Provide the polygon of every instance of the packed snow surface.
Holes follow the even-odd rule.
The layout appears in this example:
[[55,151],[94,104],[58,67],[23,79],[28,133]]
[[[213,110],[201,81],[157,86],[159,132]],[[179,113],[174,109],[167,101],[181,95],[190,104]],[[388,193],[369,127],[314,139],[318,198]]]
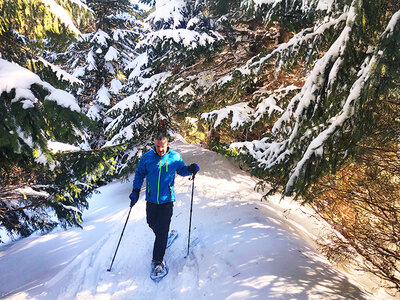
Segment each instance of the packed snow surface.
[[173,245],[167,249],[165,258],[169,268],[169,275],[157,284],[149,278],[153,242],[154,236],[146,223],[144,194],[142,190],[139,202],[133,207],[111,272],[107,272],[129,210],[129,196],[132,186],[132,176],[129,182],[117,181],[102,187],[90,200],[90,209],[84,213],[83,229],[76,228],[56,231],[50,234],[33,236],[0,246],[0,297],[7,299],[324,299],[370,299],[369,295],[364,292],[343,274],[333,268],[313,247],[313,240],[321,230],[320,225],[308,214],[307,210],[288,200],[280,202],[276,198],[261,202],[261,194],[254,191],[255,179],[218,154],[178,140],[170,146],[181,153],[186,163],[197,162],[202,169],[195,179],[190,255],[186,259],[189,217],[192,182],[186,177],[176,176],[176,199],[171,228],[179,231],[180,235]]

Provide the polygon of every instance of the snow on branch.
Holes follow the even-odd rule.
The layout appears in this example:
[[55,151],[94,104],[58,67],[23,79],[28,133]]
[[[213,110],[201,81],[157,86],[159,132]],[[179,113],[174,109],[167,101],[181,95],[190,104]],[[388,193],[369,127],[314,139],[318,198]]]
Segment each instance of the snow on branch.
[[329,120],[330,125],[313,139],[309,144],[301,159],[297,164],[293,170],[286,186],[286,192],[290,191],[300,174],[306,162],[309,161],[313,154],[321,156],[323,152],[323,145],[343,124],[354,112],[354,106],[356,101],[360,99],[362,91],[373,71],[371,71],[376,65],[376,59],[374,55],[371,59],[367,58],[362,69],[358,72],[359,76],[351,88],[350,93],[340,113]]
[[127,110],[131,111],[135,107],[137,107],[143,100],[145,104],[149,100],[152,93],[156,88],[158,86],[164,82],[167,78],[171,76],[171,73],[167,72],[163,72],[155,75],[149,78],[141,78],[141,82],[142,84],[140,88],[136,92],[125,98],[119,102],[107,111],[107,114],[118,113],[123,113]]
[[217,40],[222,38],[222,36],[216,32],[212,32],[214,36],[212,36],[206,33],[200,33],[192,30],[184,29],[164,29],[157,31],[149,33],[146,38],[138,43],[137,49],[150,45],[161,43],[165,44],[166,42],[179,44],[183,45],[186,49],[194,49],[200,46],[205,46],[213,44]]
[[96,95],[96,101],[100,104],[104,106],[109,106],[110,104],[110,99],[111,97],[109,93],[107,88],[103,85],[98,91]]
[[253,109],[249,107],[247,102],[243,102],[239,103],[233,105],[224,107],[224,108],[218,110],[214,110],[208,113],[202,113],[201,118],[209,121],[216,117],[216,121],[214,123],[214,128],[218,127],[224,119],[228,118],[232,112],[232,121],[230,125],[232,129],[236,129],[242,126],[250,120],[250,116],[254,113]]
[[[276,51],[285,51],[289,45],[301,45],[304,37],[306,41],[314,38],[315,36],[320,35],[329,27],[334,26],[340,22],[345,21],[345,26],[326,52],[315,64],[300,92],[292,98],[282,115],[275,123],[272,130],[276,137],[252,142],[231,144],[231,147],[237,147],[246,150],[258,162],[259,166],[265,169],[269,169],[277,165],[284,164],[295,152],[301,155],[297,163],[295,160],[286,185],[286,193],[291,192],[300,175],[313,157],[322,157],[325,143],[344,125],[345,121],[354,115],[356,106],[376,66],[378,53],[377,51],[371,59],[369,55],[359,67],[360,69],[351,82],[347,97],[343,101],[344,105],[333,111],[327,111],[327,120],[323,121],[313,120],[314,114],[324,103],[326,99],[331,97],[336,91],[331,88],[338,82],[338,73],[342,69],[344,58],[348,54],[350,41],[352,37],[357,15],[360,9],[360,1],[354,0],[350,8],[338,18],[322,25],[311,33],[302,32],[286,44],[280,46]],[[268,60],[272,55],[263,58]],[[258,66],[264,62],[260,60]]]
[[9,93],[15,88],[15,97],[12,101],[14,102],[21,101],[24,109],[32,108],[38,100],[31,91],[31,86],[36,84],[42,87],[49,92],[45,99],[56,102],[60,106],[68,108],[71,110],[80,112],[80,109],[74,96],[65,91],[55,88],[47,82],[41,80],[39,76],[24,68],[16,64],[0,59],[0,94],[3,92]]
[[[58,17],[60,21],[64,24],[73,32],[78,35],[82,34],[81,33],[77,27],[74,24],[71,17],[67,11],[54,0],[40,0],[49,7],[51,12],[56,16]],[[83,5],[80,1],[74,0],[74,2],[78,4],[83,6]]]
[[43,63],[46,67],[50,67],[60,81],[62,80],[67,81],[72,84],[76,84],[83,85],[83,82],[74,76],[63,70],[59,67],[49,62],[42,58],[39,58],[39,61]]
[[387,26],[382,36],[386,36],[387,37],[393,35],[395,31],[395,27],[400,21],[400,10],[399,10],[395,13],[394,13]]
[[325,86],[326,74],[329,74],[330,81],[337,76],[334,72],[337,72],[342,61],[342,56],[349,41],[352,29],[355,19],[355,8],[353,5],[350,9],[346,22],[346,26],[336,40],[322,58],[317,61],[310,75],[307,79],[300,93],[293,97],[288,106],[285,112],[279,120],[274,124],[273,131],[277,132],[282,129],[283,124],[290,122],[292,117],[294,117],[295,126],[294,126],[289,140],[292,141],[298,132],[304,111],[308,109],[311,105],[318,106],[320,92]]
[[118,94],[121,89],[122,89],[123,85],[120,80],[114,78],[114,79],[111,80],[110,85],[110,92],[116,95]]
[[107,33],[100,29],[98,29],[98,30],[93,36],[90,42],[99,44],[100,45],[105,47],[108,45],[107,40],[110,40],[111,38]]
[[277,66],[277,73],[288,64],[292,60],[299,55],[299,51],[304,48],[305,45],[313,45],[318,38],[330,29],[333,28],[337,28],[342,22],[346,21],[348,13],[346,11],[337,18],[330,18],[323,22],[317,24],[312,28],[306,28],[296,34],[286,43],[281,44],[269,54],[261,57],[252,58],[244,65],[232,71],[228,74],[216,81],[214,85],[219,87],[231,82],[234,78],[233,73],[238,72],[244,76],[247,76],[255,72],[258,73],[262,72],[262,67],[273,59],[275,59]]
[[119,54],[118,52],[114,47],[110,46],[105,56],[104,57],[105,60],[108,61],[114,61],[112,60],[116,61],[118,60]]
[[109,125],[106,127],[105,132],[110,134],[111,133],[118,130],[118,133],[114,135],[110,140],[105,143],[105,147],[115,145],[126,142],[136,136],[140,135],[140,132],[137,132],[137,127],[146,125],[144,121],[141,117],[127,123],[129,124],[125,126],[124,125],[128,119],[129,120],[136,115],[133,111],[141,105],[143,104],[147,104],[154,99],[154,94],[159,86],[164,83],[166,79],[172,75],[170,72],[164,72],[153,75],[149,78],[140,78],[141,84],[140,88],[130,95],[119,102],[107,111],[106,114],[110,116],[115,115],[115,119],[111,121]]
[[184,0],[160,0],[156,1],[155,10],[148,17],[146,21],[155,24],[163,24],[164,27],[172,22],[172,28],[175,29],[179,27],[184,21],[184,15],[186,8],[186,4]]
[[[268,91],[261,89],[257,91],[253,94],[253,99],[258,99],[258,103],[256,108],[254,111],[254,118],[253,125],[259,121],[263,118],[267,112],[270,117],[274,111],[281,113],[283,112],[283,109],[277,105],[277,102],[288,95],[290,92],[294,92],[299,90],[301,88],[291,85],[286,87],[277,89],[272,93]],[[269,96],[265,97],[265,95],[266,94]]]
[[132,80],[139,77],[141,75],[142,69],[142,68],[147,66],[149,62],[149,58],[147,53],[145,52],[134,58],[125,68],[126,70],[130,70],[133,69],[130,74],[128,78],[130,80]]
[[[321,36],[328,30],[346,20],[347,16],[347,11],[340,16],[338,18],[329,20],[320,24],[316,24],[314,28],[308,28],[303,30],[295,35],[286,43],[281,44],[278,48],[274,50],[269,54],[250,64],[249,68],[251,69],[255,68],[259,72],[262,65],[263,65],[272,58],[277,57],[282,57],[296,56],[303,45],[309,44],[313,44],[315,38]],[[286,61],[282,59],[278,61],[278,70],[282,69]]]
[[145,121],[142,118],[138,118],[135,120],[127,126],[118,131],[118,133],[114,135],[111,139],[111,140],[107,141],[103,147],[114,146],[131,140],[136,136],[140,136],[140,133],[141,134],[139,130],[135,130],[138,126],[143,125],[145,125]]
[[107,110],[107,114],[118,111],[121,111],[122,113],[127,110],[131,111],[132,110],[139,105],[141,101],[140,94],[136,93],[133,94],[125,98],[112,107],[108,112]]
[[62,203],[60,203],[64,209],[71,210],[69,211],[74,211],[75,213],[82,214],[82,211],[77,208],[73,206],[69,206],[65,205]]
[[272,15],[276,13],[275,10],[279,9],[279,5],[285,4],[288,10],[298,10],[306,13],[310,11],[314,8],[318,10],[329,12],[330,11],[335,0],[284,0],[243,0],[242,5],[244,8],[249,9],[254,6],[256,10],[261,8],[263,5],[268,7],[267,11],[265,15],[265,19],[270,19]]
[[270,116],[275,112],[282,113],[283,109],[277,105],[280,100],[288,95],[290,92],[299,90],[299,87],[291,85],[287,87],[280,88],[272,92],[261,89],[256,91],[253,95],[253,100],[258,102],[258,103],[255,109],[251,108],[248,102],[243,102],[228,106],[221,109],[211,111],[211,112],[202,114],[201,118],[211,122],[215,117],[214,128],[217,128],[223,120],[229,118],[232,113],[232,119],[230,127],[235,130],[249,123],[252,126],[258,122],[267,114]]

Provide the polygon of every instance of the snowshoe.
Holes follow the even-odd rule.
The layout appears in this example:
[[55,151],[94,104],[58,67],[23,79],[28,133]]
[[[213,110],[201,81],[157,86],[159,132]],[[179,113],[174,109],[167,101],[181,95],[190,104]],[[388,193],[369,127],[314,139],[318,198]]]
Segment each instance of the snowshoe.
[[171,230],[171,232],[169,234],[166,248],[169,248],[172,244],[178,237],[179,234],[178,234],[177,230]]
[[152,264],[152,269],[150,275],[150,277],[153,281],[158,282],[165,277],[168,273],[168,268],[164,261],[162,262],[157,262],[153,261]]

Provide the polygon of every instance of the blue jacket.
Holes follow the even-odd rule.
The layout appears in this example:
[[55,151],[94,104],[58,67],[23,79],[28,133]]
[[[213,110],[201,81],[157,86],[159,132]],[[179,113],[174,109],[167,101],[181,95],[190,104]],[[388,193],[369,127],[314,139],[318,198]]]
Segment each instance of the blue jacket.
[[180,154],[169,148],[164,156],[159,156],[154,148],[153,149],[145,153],[141,158],[138,165],[133,183],[133,189],[141,189],[145,177],[146,179],[146,200],[156,204],[162,204],[168,202],[174,202],[175,200],[174,186],[175,172],[182,176],[186,176],[193,175],[188,171],[188,167],[184,163]]

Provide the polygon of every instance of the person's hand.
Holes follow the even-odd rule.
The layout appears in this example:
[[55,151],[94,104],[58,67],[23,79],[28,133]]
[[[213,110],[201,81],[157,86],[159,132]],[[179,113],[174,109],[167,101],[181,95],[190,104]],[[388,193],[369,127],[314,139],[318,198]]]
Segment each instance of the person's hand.
[[196,175],[196,173],[200,170],[199,166],[195,163],[192,164],[188,166],[188,171],[194,175]]
[[133,189],[131,194],[129,196],[130,200],[131,198],[130,207],[133,207],[136,203],[138,201],[139,197],[140,190],[138,189]]

